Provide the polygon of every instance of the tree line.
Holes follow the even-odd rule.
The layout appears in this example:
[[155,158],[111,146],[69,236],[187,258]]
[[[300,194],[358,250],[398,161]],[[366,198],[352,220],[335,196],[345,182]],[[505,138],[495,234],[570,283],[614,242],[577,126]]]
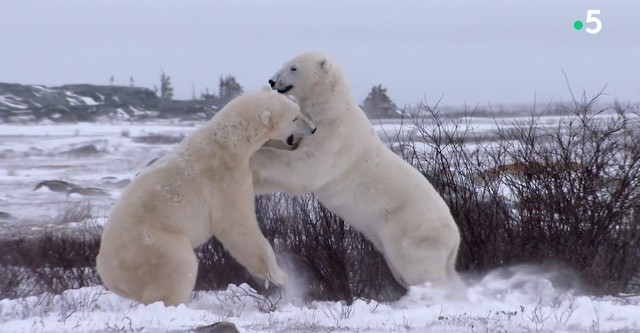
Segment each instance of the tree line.
[[[360,106],[365,112],[369,118],[392,118],[401,117],[403,113],[390,98],[387,93],[387,89],[380,84],[373,86],[371,90]],[[208,87],[196,97],[195,87],[192,87],[192,99],[197,100],[214,101],[221,105],[224,105],[244,92],[244,88],[237,80],[234,75],[220,75],[218,86],[218,93],[210,91]],[[174,89],[171,81],[171,77],[161,70],[159,86],[154,86],[154,92],[163,100],[173,100],[174,94]],[[133,77],[129,78],[131,88],[135,86],[135,81]],[[114,76],[111,76],[110,83],[112,85],[114,81]]]

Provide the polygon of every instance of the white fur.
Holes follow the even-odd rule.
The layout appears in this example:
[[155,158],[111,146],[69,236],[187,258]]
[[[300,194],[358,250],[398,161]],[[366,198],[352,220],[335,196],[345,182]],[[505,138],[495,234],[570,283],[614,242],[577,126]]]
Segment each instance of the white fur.
[[280,139],[292,134],[310,135],[315,128],[300,112],[296,104],[275,93],[261,91],[240,96],[228,104],[207,123],[188,136],[172,153],[156,163],[134,179],[112,209],[103,233],[101,245],[97,260],[97,269],[105,285],[116,294],[147,304],[162,300],[168,306],[187,302],[195,284],[198,264],[193,249],[215,236],[238,262],[245,266],[249,271],[280,285],[287,282],[287,274],[278,267],[272,247],[261,233],[255,217],[252,177],[249,165],[249,157],[269,139]]
[[273,88],[294,97],[305,115],[317,124],[317,133],[300,141],[296,150],[289,151],[263,147],[251,159],[251,167],[254,171],[254,185],[257,193],[267,193],[279,188],[291,193],[313,192],[324,205],[366,236],[384,256],[396,279],[405,286],[413,286],[428,282],[438,285],[462,284],[454,268],[460,241],[459,231],[444,200],[422,174],[386,147],[376,134],[364,113],[352,98],[348,84],[337,63],[325,54],[313,52],[300,55],[287,62],[272,78]]

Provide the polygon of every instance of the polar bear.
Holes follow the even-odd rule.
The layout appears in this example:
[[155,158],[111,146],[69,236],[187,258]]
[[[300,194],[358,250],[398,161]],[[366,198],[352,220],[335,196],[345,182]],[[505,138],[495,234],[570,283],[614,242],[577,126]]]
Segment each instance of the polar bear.
[[250,156],[270,139],[284,139],[291,142],[293,135],[311,135],[315,130],[315,125],[302,115],[295,103],[267,88],[267,91],[249,93],[232,100],[208,122],[185,138],[174,151],[136,177],[116,203],[105,226],[97,261],[97,270],[106,287],[118,295],[147,304],[162,300],[166,306],[187,303],[195,284],[198,265],[193,249],[204,243],[214,235],[237,261],[251,272],[279,285],[286,284],[287,274],[277,265],[273,249],[262,234],[256,221],[251,171],[249,167]]
[[298,56],[287,62],[269,81],[271,88],[295,98],[303,113],[317,125],[317,134],[301,139],[296,150],[290,151],[263,147],[251,157],[251,167],[254,173],[254,188],[258,194],[281,189],[294,194],[312,191],[322,204],[363,234],[384,256],[396,280],[406,287],[419,285],[428,282],[436,286],[457,287],[463,284],[454,268],[460,242],[459,230],[446,203],[424,176],[413,167],[386,147],[375,132],[365,114],[352,98],[348,84],[338,64],[327,55],[317,52],[310,52]]

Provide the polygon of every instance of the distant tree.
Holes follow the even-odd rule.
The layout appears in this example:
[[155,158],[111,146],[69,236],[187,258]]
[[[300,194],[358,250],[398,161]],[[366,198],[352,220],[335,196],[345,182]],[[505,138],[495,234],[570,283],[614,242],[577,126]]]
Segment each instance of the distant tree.
[[173,97],[173,88],[171,83],[170,76],[166,75],[162,69],[160,80],[161,80],[160,85],[160,98],[164,100],[171,100]]
[[398,117],[397,108],[396,106],[388,96],[387,93],[387,89],[382,87],[379,83],[379,85],[373,87],[371,91],[366,98],[363,103],[363,109],[369,118],[383,118]]
[[113,74],[110,78],[110,85],[113,85],[114,83],[115,77]]
[[202,100],[206,100],[208,101],[213,100],[217,100],[217,95],[216,97],[215,93],[210,93],[208,86],[203,93],[202,91],[200,97]]
[[243,93],[243,88],[236,80],[231,74],[225,77],[221,76],[219,80],[219,99],[221,104],[223,105],[229,102],[229,101]]
[[135,81],[133,77],[134,76],[130,76],[130,87],[134,87],[135,85]]

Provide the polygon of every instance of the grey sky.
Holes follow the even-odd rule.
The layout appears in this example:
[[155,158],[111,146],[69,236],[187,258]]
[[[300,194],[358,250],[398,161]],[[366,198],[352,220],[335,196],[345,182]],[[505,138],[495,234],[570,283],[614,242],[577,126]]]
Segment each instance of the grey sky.
[[[137,85],[152,87],[158,83],[161,67],[172,77],[177,98],[190,98],[192,81],[198,94],[207,86],[216,90],[219,74],[234,74],[246,90],[259,89],[284,61],[299,53],[310,50],[324,50],[339,60],[346,71],[356,98],[361,101],[373,85],[380,83],[388,87],[390,96],[400,105],[425,99],[433,104],[444,92],[444,105],[530,103],[536,93],[539,102],[569,98],[561,69],[566,70],[575,92],[597,93],[606,83],[609,97],[629,101],[640,101],[640,1],[629,0],[429,1],[344,1],[250,0],[186,1],[151,0],[141,1],[62,1],[0,0],[0,82],[37,83],[49,85],[68,83],[108,84],[110,76],[115,75],[115,84],[128,85],[130,76],[134,77]],[[603,28],[597,36],[574,30],[571,24],[576,20],[585,20],[587,9],[600,9]]]

